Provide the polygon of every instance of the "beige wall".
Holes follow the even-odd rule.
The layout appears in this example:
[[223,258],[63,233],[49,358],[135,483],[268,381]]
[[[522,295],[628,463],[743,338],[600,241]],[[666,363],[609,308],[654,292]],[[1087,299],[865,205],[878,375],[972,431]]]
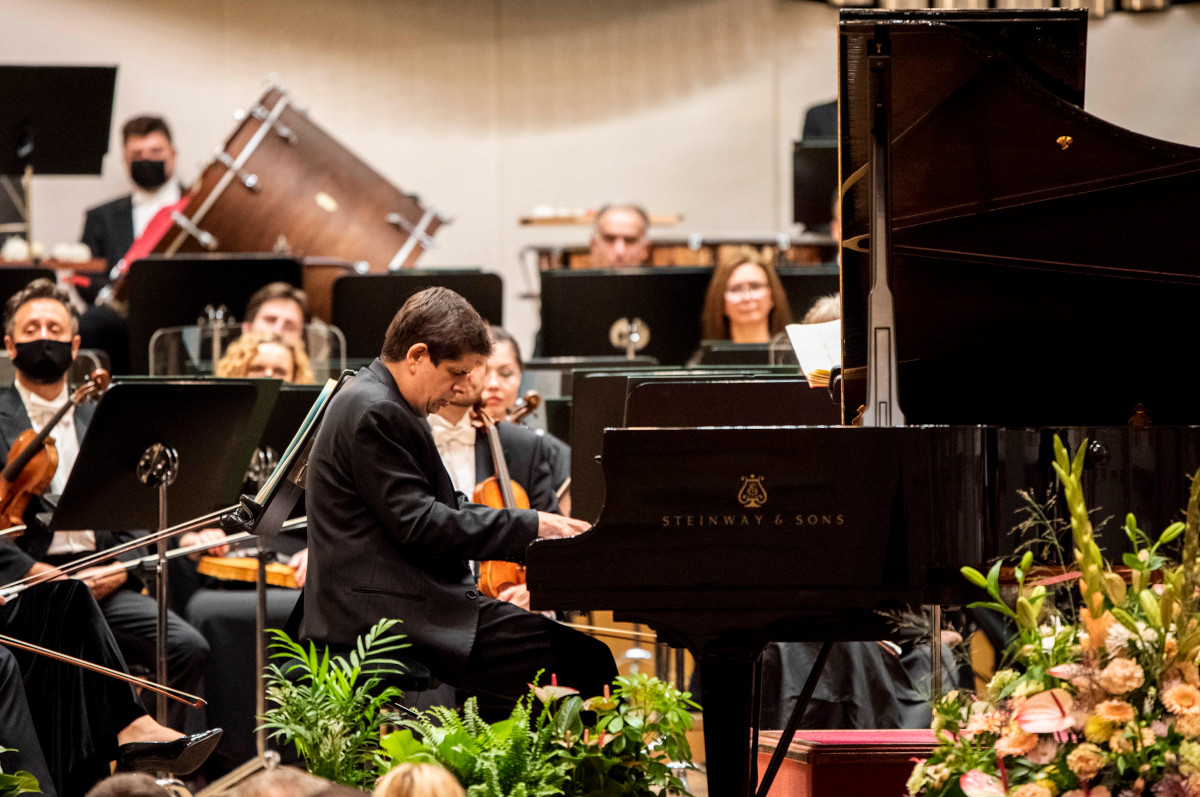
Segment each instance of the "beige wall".
[[[439,248],[424,258],[425,265],[480,265],[502,272],[507,286],[506,322],[525,341],[536,327],[536,305],[516,297],[537,283],[518,267],[517,252],[529,242],[583,242],[585,229],[519,229],[515,220],[536,205],[586,209],[612,198],[638,198],[656,212],[683,212],[687,222],[673,232],[764,233],[790,229],[790,141],[798,135],[804,108],[834,96],[836,76],[836,13],[825,5],[784,0],[231,0],[0,0],[6,63],[118,64],[114,130],[135,112],[165,113],[175,129],[183,179],[189,179],[233,128],[232,110],[252,103],[270,78],[283,85],[316,121],[393,181],[457,218],[438,235]],[[1103,118],[1151,135],[1200,145],[1200,115],[1195,84],[1200,71],[1200,6],[1151,15],[1120,15],[1091,24],[1087,108]],[[118,150],[112,151],[99,178],[40,178],[35,185],[34,213],[46,243],[76,238],[84,208],[126,191]]]

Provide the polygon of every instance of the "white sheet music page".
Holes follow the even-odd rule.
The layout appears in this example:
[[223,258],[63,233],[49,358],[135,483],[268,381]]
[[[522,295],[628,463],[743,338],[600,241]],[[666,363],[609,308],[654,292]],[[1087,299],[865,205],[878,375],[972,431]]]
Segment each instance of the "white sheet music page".
[[840,319],[818,324],[791,324],[786,327],[787,335],[810,387],[828,387],[832,368],[841,366],[841,324]]

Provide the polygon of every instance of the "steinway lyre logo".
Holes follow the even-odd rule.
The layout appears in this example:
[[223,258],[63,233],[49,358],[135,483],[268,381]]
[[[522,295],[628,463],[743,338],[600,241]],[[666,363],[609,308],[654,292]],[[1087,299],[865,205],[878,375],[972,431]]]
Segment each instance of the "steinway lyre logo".
[[742,484],[737,496],[739,502],[745,509],[755,509],[764,505],[768,497],[763,481],[764,477],[751,474],[750,476],[741,476]]

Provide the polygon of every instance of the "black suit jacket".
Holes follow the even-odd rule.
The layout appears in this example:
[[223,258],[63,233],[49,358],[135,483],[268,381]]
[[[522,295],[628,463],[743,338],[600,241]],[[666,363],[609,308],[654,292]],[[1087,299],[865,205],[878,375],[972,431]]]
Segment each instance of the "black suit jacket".
[[483,596],[478,595],[467,559],[521,559],[528,544],[537,537],[538,519],[534,510],[495,510],[469,503],[455,491],[434,444],[428,425],[404,400],[390,372],[378,358],[332,398],[315,438],[308,464],[306,483],[310,564],[304,593],[302,638],[347,646],[381,618],[400,619],[414,656],[447,681],[464,672],[474,639]]
[[[9,583],[22,577],[34,563],[44,557],[54,536],[36,515],[50,511],[50,506],[39,497],[31,501],[24,515],[27,530],[22,536],[13,540],[0,540],[0,584]],[[33,428],[16,387],[0,388],[0,442],[4,453],[8,453],[19,434]],[[96,549],[103,550],[142,535],[138,532],[115,532],[96,530]],[[95,411],[95,404],[86,403],[77,406],[74,411],[74,420],[77,437],[81,443]],[[139,550],[122,555],[121,559],[130,559],[143,553]],[[131,588],[140,589],[140,582],[132,578],[127,583]]]
[[[548,512],[559,512],[550,460],[542,438],[530,429],[508,423],[501,423],[497,428],[506,464],[511,478],[518,483],[527,494],[531,508]],[[490,440],[485,431],[479,430],[476,435],[475,452],[475,464],[476,480],[481,481],[494,475],[495,471]]]
[[[86,211],[81,241],[89,247],[94,257],[105,257],[110,270],[122,258],[132,245],[135,239],[134,233],[132,195],[126,195]],[[95,295],[109,280],[107,272],[103,274],[91,274],[89,288],[79,290],[87,301],[94,301]]]

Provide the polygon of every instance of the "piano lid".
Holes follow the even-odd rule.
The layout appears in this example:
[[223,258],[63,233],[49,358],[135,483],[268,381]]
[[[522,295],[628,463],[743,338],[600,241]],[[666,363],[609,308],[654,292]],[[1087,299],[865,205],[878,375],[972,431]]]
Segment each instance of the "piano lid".
[[1182,236],[1200,212],[1200,150],[1127,131],[1082,111],[1086,22],[1084,11],[855,11],[841,12],[840,163],[843,192],[843,319],[848,415],[860,404],[863,385],[853,378],[867,360],[866,337],[870,198],[864,173],[869,161],[871,137],[867,58],[876,41],[887,41],[891,80],[891,281],[895,304],[901,408],[911,423],[977,423],[1022,426],[1124,423],[1141,402],[1155,423],[1200,423],[1197,403],[1180,394],[1179,375],[1189,358],[1182,342],[1195,338],[1194,308],[1200,299],[1200,266]]

